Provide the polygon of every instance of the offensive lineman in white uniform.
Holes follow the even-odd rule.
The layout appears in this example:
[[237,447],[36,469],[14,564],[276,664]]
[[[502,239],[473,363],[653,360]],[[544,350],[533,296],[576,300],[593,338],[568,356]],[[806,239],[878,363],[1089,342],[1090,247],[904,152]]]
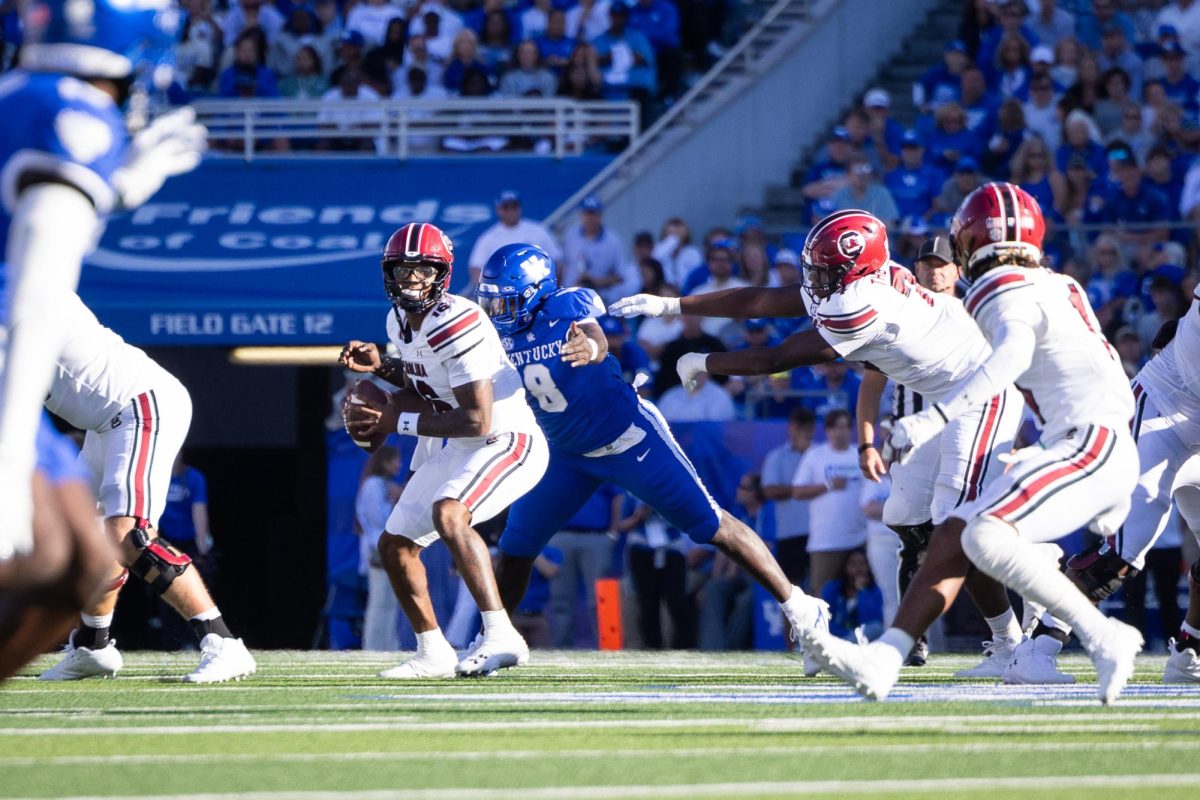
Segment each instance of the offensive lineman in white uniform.
[[[436,413],[400,413],[394,404],[360,406],[358,425],[366,437],[384,431],[420,437],[412,475],[387,522],[378,548],[398,599],[418,638],[416,657],[380,675],[391,679],[479,675],[528,662],[528,647],[507,616],[498,593],[487,546],[471,525],[494,517],[537,484],[546,470],[550,451],[527,403],[520,377],[508,359],[492,323],[475,302],[447,293],[453,262],[452,245],[442,231],[430,224],[412,223],[395,232],[386,245],[382,261],[385,289],[394,307],[387,320],[388,337],[399,350],[400,359],[382,358],[374,344],[352,341],[344,348],[339,362],[357,372],[370,372],[399,387],[407,380]],[[430,599],[420,552],[439,538],[444,541],[483,615],[483,638],[460,660],[440,630]]]
[[956,510],[945,528],[953,534],[935,540],[913,583],[930,587],[927,595],[910,594],[900,606],[917,607],[917,627],[893,627],[872,645],[860,646],[809,633],[816,659],[867,697],[881,700],[891,691],[913,638],[952,602],[966,572],[957,548],[979,569],[1041,605],[1073,627],[1097,666],[1099,699],[1107,705],[1117,697],[1131,675],[1143,639],[1135,629],[1103,616],[1036,543],[1055,540],[1086,524],[1103,533],[1114,532],[1129,509],[1129,496],[1137,479],[1137,453],[1127,425],[1134,406],[1124,373],[1076,281],[1040,267],[1044,222],[1036,200],[1011,183],[991,183],[976,190],[960,205],[951,228],[957,260],[974,283],[964,303],[994,348],[983,364],[955,391],[926,410],[898,421],[889,437],[888,448],[899,460],[1002,388],[1015,382],[1042,423],[1041,445],[1020,451],[1011,469],[988,486],[979,499]]
[[86,432],[81,459],[92,478],[108,537],[118,545],[119,561],[105,596],[82,612],[82,625],[73,632],[62,660],[39,677],[44,680],[70,680],[117,673],[124,663],[108,633],[119,591],[130,573],[145,581],[186,619],[201,641],[202,664],[183,680],[211,684],[254,673],[256,663],[241,641],[232,636],[197,570],[189,569],[191,559],[158,537],[155,529],[166,504],[172,466],[189,430],[192,411],[190,395],[179,381],[144,353],[101,324],[76,294],[65,295],[55,319],[63,330],[62,343],[46,408]]
[[[1077,558],[1072,563],[1085,562],[1075,573],[1085,586],[1110,595],[1133,571],[1143,568],[1145,555],[1165,529],[1170,515],[1173,484],[1180,509],[1193,532],[1200,536],[1200,514],[1191,502],[1196,490],[1195,466],[1200,455],[1200,295],[1194,295],[1186,314],[1176,323],[1167,323],[1155,341],[1163,349],[1148,362],[1133,379],[1135,406],[1133,431],[1142,470],[1131,498],[1132,508],[1117,536],[1115,551],[1104,545],[1093,559]],[[1189,570],[1189,608],[1177,640],[1170,642],[1164,682],[1200,682],[1200,559]]]
[[[928,292],[914,281],[896,278],[907,271],[890,261],[885,225],[864,211],[850,210],[828,215],[807,235],[803,258],[809,281],[803,287],[743,288],[678,299],[639,295],[616,302],[609,312],[619,316],[683,313],[711,316],[762,317],[796,316],[810,312],[816,327],[792,336],[778,346],[707,355],[686,354],[677,366],[686,387],[701,372],[742,375],[767,374],[841,358],[865,363],[910,390],[935,401],[946,396],[984,360],[990,348],[957,300]],[[992,397],[980,402],[936,439],[925,443],[917,457],[924,467],[893,476],[892,495],[885,506],[885,522],[915,549],[920,549],[955,507],[978,494],[985,481],[1003,472],[997,457],[1010,451],[1021,416],[1021,399],[1010,389],[1001,389]],[[1021,631],[1002,586],[980,575],[973,592],[996,637],[1020,640]],[[862,442],[860,449],[873,449],[873,443]]]

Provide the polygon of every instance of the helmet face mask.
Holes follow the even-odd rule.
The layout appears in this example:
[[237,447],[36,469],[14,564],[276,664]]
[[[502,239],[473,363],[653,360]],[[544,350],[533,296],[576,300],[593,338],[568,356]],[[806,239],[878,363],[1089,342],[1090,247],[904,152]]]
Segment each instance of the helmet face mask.
[[435,226],[425,223],[412,223],[396,231],[387,243],[381,263],[385,292],[394,306],[409,313],[422,313],[427,311],[441,299],[449,288],[453,262],[452,245],[443,232]]
[[538,309],[547,296],[557,288],[555,262],[545,251],[533,245],[514,244],[502,247],[490,257],[482,272],[477,290],[477,301],[487,314],[500,335],[510,336],[531,325]]
[[848,210],[831,214],[816,224],[807,236],[801,257],[804,284],[814,296],[824,299],[842,290],[851,283],[876,271],[886,265],[890,259],[886,228],[882,221],[865,211]]

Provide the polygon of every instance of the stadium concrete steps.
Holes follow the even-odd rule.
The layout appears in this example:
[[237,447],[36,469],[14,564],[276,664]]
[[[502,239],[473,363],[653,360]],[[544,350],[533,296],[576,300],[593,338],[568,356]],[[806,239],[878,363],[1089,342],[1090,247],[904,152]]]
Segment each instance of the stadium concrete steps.
[[[915,122],[917,112],[912,100],[912,85],[930,67],[939,61],[946,43],[958,37],[963,7],[961,0],[945,0],[926,16],[925,21],[905,43],[900,55],[881,66],[874,79],[862,87],[856,101],[867,88],[878,86],[887,90],[891,97],[891,116],[907,127]],[[760,217],[769,238],[777,240],[790,233],[801,233],[807,229],[803,216],[806,201],[801,191],[804,176],[814,157],[824,143],[824,138],[801,155],[790,170],[789,183],[766,186],[762,207],[744,209],[743,213]],[[855,103],[848,102],[830,122],[830,130]]]

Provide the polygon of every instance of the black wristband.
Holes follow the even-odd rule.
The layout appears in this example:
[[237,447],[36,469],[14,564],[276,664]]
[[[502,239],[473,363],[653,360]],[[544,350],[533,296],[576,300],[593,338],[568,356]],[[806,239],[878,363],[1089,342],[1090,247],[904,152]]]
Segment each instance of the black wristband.
[[874,445],[869,443],[859,445],[858,452],[860,455],[864,453],[870,449],[876,449]]

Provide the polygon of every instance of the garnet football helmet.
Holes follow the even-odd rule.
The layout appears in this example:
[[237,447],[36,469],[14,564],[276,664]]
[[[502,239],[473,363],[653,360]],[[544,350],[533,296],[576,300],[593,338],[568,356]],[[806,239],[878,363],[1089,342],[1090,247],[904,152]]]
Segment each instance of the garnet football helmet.
[[827,216],[810,231],[805,241],[801,258],[806,284],[816,297],[825,298],[843,289],[852,282],[875,272],[889,263],[890,256],[886,227],[883,222],[868,212],[860,210],[845,210]]
[[1008,182],[992,182],[977,188],[961,204],[952,221],[950,235],[955,258],[969,279],[974,280],[991,268],[1003,262],[1036,267],[1042,259],[1042,245],[1045,232],[1045,222],[1038,202],[1022,188]]
[[407,312],[423,312],[432,307],[449,289],[453,260],[453,249],[449,238],[436,226],[426,223],[410,223],[396,231],[387,242],[381,261],[385,291],[394,305]]

